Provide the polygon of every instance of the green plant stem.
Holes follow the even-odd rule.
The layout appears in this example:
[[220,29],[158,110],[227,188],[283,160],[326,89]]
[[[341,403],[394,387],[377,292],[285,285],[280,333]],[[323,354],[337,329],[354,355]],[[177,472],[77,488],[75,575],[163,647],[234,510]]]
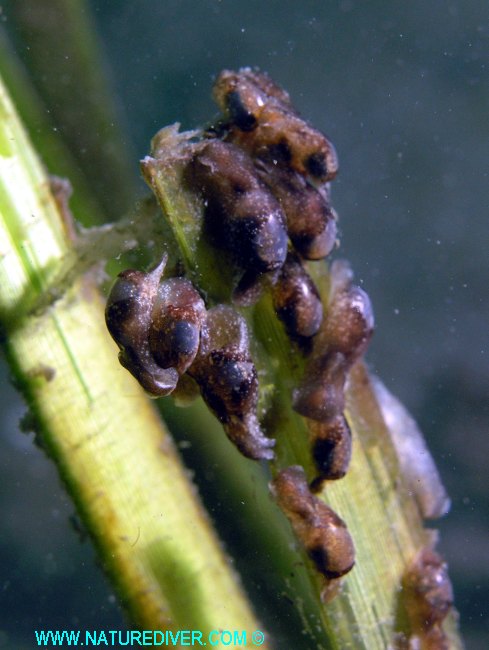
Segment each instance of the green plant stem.
[[259,627],[244,596],[175,451],[171,438],[137,384],[116,362],[116,349],[105,330],[102,300],[89,275],[77,280],[71,290],[51,307],[40,312],[36,308],[66,257],[75,255],[66,225],[53,199],[48,180],[17,117],[5,89],[0,80],[0,320],[4,334],[4,348],[18,384],[27,400],[39,442],[53,459],[100,554],[101,561],[117,589],[135,625],[147,629],[200,629],[205,633],[213,629],[243,629],[251,631]]

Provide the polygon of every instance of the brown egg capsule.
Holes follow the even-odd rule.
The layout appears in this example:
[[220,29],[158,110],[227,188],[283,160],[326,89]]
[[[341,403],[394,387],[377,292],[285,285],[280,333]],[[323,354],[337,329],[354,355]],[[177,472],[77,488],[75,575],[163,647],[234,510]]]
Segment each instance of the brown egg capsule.
[[413,635],[420,638],[422,650],[443,650],[450,647],[441,626],[453,604],[453,592],[446,565],[442,558],[432,548],[425,548],[416,557],[403,578],[403,587],[404,601],[412,629]]
[[151,321],[151,313],[153,304],[166,261],[166,258],[153,272],[145,273],[134,270],[127,270],[120,273],[109,295],[105,312],[106,324],[112,337],[120,348],[119,361],[138,381],[149,394],[156,397],[167,395],[175,388],[178,380],[178,372],[173,368],[162,369],[155,361],[149,349],[148,334]]
[[276,499],[278,504],[289,520],[295,533],[318,571],[328,579],[336,579],[349,572],[354,565],[355,557],[353,542],[345,524],[336,513],[322,501],[310,492],[303,468],[299,466],[292,466],[280,472],[271,484],[271,490]]
[[204,302],[189,280],[182,278],[170,278],[160,284],[153,304],[148,337],[150,350],[157,364],[163,368],[172,367],[181,375],[188,369],[197,354],[200,338],[200,331],[206,317],[206,311]]
[[336,176],[338,169],[338,161],[336,152],[332,144],[323,134],[309,126],[303,119],[281,107],[271,106],[266,106],[260,114],[260,121],[251,132],[244,132],[236,128],[230,128],[227,136],[228,140],[234,143],[247,152],[252,158],[264,160],[282,166],[290,168],[296,172],[310,178],[316,182],[323,183],[331,180]]
[[290,103],[289,95],[278,86],[266,75],[246,68],[237,72],[223,71],[216,82],[214,92],[215,99],[221,108],[228,116],[231,122],[228,137],[255,158],[275,161],[317,181],[324,182],[332,179],[337,174],[338,164],[335,148],[326,137],[297,115]]
[[274,442],[263,435],[256,414],[256,408],[258,400],[258,382],[257,373],[249,352],[249,343],[246,322],[235,310],[228,306],[220,305],[208,311],[206,323],[202,330],[201,345],[195,361],[188,373],[196,380],[200,387],[203,399],[223,425],[227,435],[244,455],[253,459],[272,459]]
[[109,295],[105,313],[107,326],[111,335],[120,348],[119,361],[139,382],[150,395],[157,397],[168,395],[175,389],[180,375],[189,367],[195,357],[199,345],[200,329],[205,317],[205,307],[202,299],[189,281],[176,278],[160,282],[166,263],[166,255],[160,265],[149,273],[132,270],[126,270],[119,275]]
[[374,326],[374,317],[371,302],[367,294],[359,287],[352,284],[352,273],[349,266],[345,262],[335,261],[331,267],[331,289],[328,310],[317,339],[317,348],[342,353],[350,365],[364,353],[373,334]]
[[344,387],[347,374],[352,365],[365,351],[373,333],[374,322],[372,306],[367,294],[361,289],[351,284],[352,274],[345,264],[335,262],[331,269],[332,283],[331,296],[327,310],[319,331],[315,338],[311,359],[307,367],[303,381],[294,394],[294,409],[302,415],[312,419],[324,422],[342,412],[344,408]]
[[352,451],[352,441],[350,428],[343,414],[339,414],[326,422],[319,422],[312,420],[308,420],[309,429],[312,435],[311,444],[312,456],[319,475],[313,482],[311,486],[313,491],[320,491],[325,480],[336,480],[342,478],[346,473],[350,463]]
[[297,256],[289,253],[272,290],[273,305],[278,317],[283,323],[289,336],[295,339],[312,337],[318,331],[322,321],[323,313],[322,304],[316,287]]
[[293,395],[293,409],[308,419],[308,426],[312,436],[311,447],[313,459],[319,474],[312,483],[313,490],[320,489],[323,481],[340,479],[346,473],[351,459],[351,434],[343,413],[345,406],[344,390],[348,372],[353,364],[365,350],[373,332],[373,315],[369,298],[365,292],[352,284],[352,275],[348,267],[343,264],[333,263],[331,277],[332,283],[328,310],[314,339],[313,349],[302,382]]
[[253,130],[256,126],[263,106],[271,99],[275,100],[286,106],[290,106],[290,99],[289,94],[272,81],[270,77],[264,73],[248,68],[243,68],[236,72],[225,70],[220,73],[214,85],[213,92],[214,98],[221,109],[237,127],[244,131]]
[[317,188],[310,185],[304,177],[289,169],[284,169],[277,165],[264,163],[256,165],[263,181],[267,183],[271,191],[278,200],[286,216],[288,233],[295,250],[304,258],[310,260],[317,260],[326,257],[334,248],[337,238],[337,218],[334,210],[330,207],[326,187]]
[[220,73],[213,87],[213,95],[216,102],[229,119],[240,129],[247,132],[253,130],[257,124],[257,118],[267,98],[267,93],[262,90],[254,83],[253,78],[249,79],[247,72],[237,73],[225,70]]
[[259,178],[249,158],[235,146],[215,139],[207,143],[200,148],[188,168],[187,179],[202,195],[206,204],[206,226],[208,234],[215,244],[229,250],[236,263],[248,273],[257,276],[280,268],[285,260],[287,252],[287,236],[285,216],[278,202]]
[[313,356],[306,369],[305,376],[300,385],[293,393],[293,406],[294,410],[305,417],[321,422],[327,422],[342,412],[345,405],[344,390],[346,379],[347,363],[343,354],[336,352],[329,352],[315,358]]

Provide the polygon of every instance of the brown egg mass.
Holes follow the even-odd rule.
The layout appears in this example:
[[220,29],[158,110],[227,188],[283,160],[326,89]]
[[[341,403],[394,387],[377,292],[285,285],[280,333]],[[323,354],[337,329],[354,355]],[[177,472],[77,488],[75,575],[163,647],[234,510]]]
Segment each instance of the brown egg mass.
[[350,463],[352,451],[352,444],[351,431],[344,415],[340,413],[325,422],[318,422],[314,420],[308,420],[309,431],[311,432],[311,450],[313,459],[319,474],[311,486],[314,491],[321,490],[324,480],[336,480],[342,478],[346,473]]
[[288,234],[295,249],[304,259],[317,260],[326,257],[333,249],[336,243],[337,233],[337,217],[330,205],[327,191],[324,186],[318,188],[313,186],[302,176],[294,171],[275,164],[267,164],[262,162],[256,166],[260,177],[267,185],[272,193],[278,200],[286,216]]
[[244,318],[229,306],[220,305],[208,311],[206,323],[202,330],[201,345],[194,363],[189,370],[189,374],[198,382],[204,400],[216,416],[222,423],[229,438],[245,456],[255,459],[272,459],[274,442],[263,435],[256,414],[256,408],[258,400],[258,383],[257,372],[250,356],[247,326]]
[[159,266],[149,273],[132,270],[127,270],[120,273],[109,295],[105,312],[106,324],[112,337],[120,348],[119,361],[138,381],[149,394],[156,397],[167,395],[176,387],[179,375],[174,367],[161,367],[153,357],[149,344],[149,332],[152,320],[152,310],[157,295],[161,277],[166,263],[166,256]]
[[285,260],[287,252],[287,243],[286,220],[280,205],[259,178],[249,158],[239,149],[233,145],[216,140],[212,140],[205,144],[196,154],[189,168],[187,176],[195,187],[201,192],[206,204],[206,223],[209,234],[216,244],[229,250],[240,267],[260,273],[274,270],[280,268]]
[[206,311],[204,301],[188,279],[181,278],[171,278],[160,283],[152,308],[148,339],[150,351],[158,365],[164,368],[171,367],[175,368],[180,376],[188,369],[196,356],[200,341],[200,330],[206,318]]
[[451,583],[449,578],[446,564],[439,554],[430,548],[425,548],[419,553],[410,566],[403,579],[404,601],[410,620],[413,632],[422,636],[430,633],[434,630],[441,630],[440,626],[448,614],[453,604],[453,593]]
[[336,579],[347,573],[352,569],[355,559],[355,553],[353,543],[345,524],[335,512],[321,500],[310,492],[303,468],[299,466],[293,466],[280,471],[271,484],[271,490],[278,504],[287,517],[299,540],[318,571],[328,579]]
[[298,115],[291,105],[289,95],[263,73],[245,68],[237,72],[225,71],[219,75],[214,88],[214,96],[220,107],[229,119],[228,139],[237,144],[254,158],[260,158],[286,166],[319,182],[325,182],[334,178],[339,168],[335,149],[326,136],[312,127]]
[[273,304],[277,315],[283,323],[290,338],[311,337],[318,332],[323,316],[323,309],[319,294],[312,280],[304,268],[298,257],[293,254],[289,253],[276,282],[272,289]]

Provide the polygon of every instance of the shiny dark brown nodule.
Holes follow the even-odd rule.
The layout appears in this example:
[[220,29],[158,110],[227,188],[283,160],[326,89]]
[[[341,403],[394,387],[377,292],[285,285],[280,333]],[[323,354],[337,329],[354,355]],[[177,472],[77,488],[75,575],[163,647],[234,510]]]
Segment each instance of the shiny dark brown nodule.
[[450,611],[453,604],[453,591],[445,561],[432,548],[428,547],[421,550],[409,567],[403,579],[403,598],[411,626],[412,637],[418,637],[421,641],[421,647],[431,650],[449,650],[450,645],[442,628],[442,624]]
[[325,422],[319,422],[312,420],[307,421],[311,435],[311,453],[319,475],[311,485],[313,491],[321,490],[324,480],[338,480],[346,474],[351,460],[352,450],[352,438],[349,426],[343,413],[339,413]]
[[196,360],[188,372],[199,384],[204,400],[223,425],[227,435],[245,456],[256,460],[273,458],[274,441],[266,437],[261,430],[256,413],[258,398],[258,381],[256,369],[251,359],[247,327],[244,318],[229,306],[220,305],[208,311],[206,323],[202,331],[201,345]]
[[339,578],[351,570],[355,561],[355,553],[352,540],[345,524],[336,513],[317,497],[311,493],[302,466],[292,466],[279,472],[276,478],[271,482],[271,490],[278,504],[288,519],[296,534],[316,568],[328,580]]
[[296,255],[289,253],[272,290],[273,305],[277,315],[283,323],[289,336],[294,339],[309,338],[316,334],[320,327],[323,317],[323,309],[319,294],[311,278],[304,268],[300,260]]
[[314,187],[303,176],[292,170],[270,163],[260,162],[257,166],[260,177],[265,182],[280,204],[286,216],[288,234],[295,249],[300,256],[309,260],[318,260],[324,258],[333,250],[337,240],[337,217],[330,204],[326,186]]
[[287,242],[286,219],[278,202],[258,176],[251,160],[238,148],[231,144],[216,140],[211,140],[198,149],[187,170],[187,181],[200,192],[205,202],[206,231],[215,245],[230,252],[236,264],[245,271],[236,291],[236,301],[249,305],[259,297],[261,276],[279,269],[284,263],[287,253]]
[[173,278],[161,281],[166,262],[166,257],[153,271],[146,273],[129,269],[119,275],[109,295],[105,313],[107,326],[111,335],[120,348],[119,360],[124,367],[129,370],[147,392],[154,397],[166,396],[175,389],[179,378],[189,367],[195,358],[200,343],[200,331],[206,315],[204,302],[190,281],[182,278]]
[[331,295],[327,310],[319,331],[314,339],[313,350],[302,382],[294,394],[294,409],[308,419],[314,461],[319,473],[312,486],[319,490],[322,480],[330,480],[341,478],[346,472],[351,458],[351,433],[343,413],[345,405],[344,391],[348,372],[355,361],[364,353],[373,332],[374,323],[372,307],[367,294],[360,288],[352,284],[352,275],[348,267],[337,262],[332,265],[331,274]]
[[237,144],[254,158],[283,164],[304,176],[308,176],[319,182],[325,182],[334,178],[339,168],[335,149],[326,136],[309,125],[293,108],[288,94],[263,73],[249,68],[244,68],[236,72],[225,70],[218,76],[214,88],[214,96],[221,109],[228,117],[230,122],[228,136],[229,140]]
[[156,362],[162,367],[174,367],[180,376],[186,372],[196,357],[200,342],[200,331],[206,319],[206,311],[204,302],[190,281],[184,278],[169,278],[160,284],[153,304],[151,321],[148,334],[149,348]]
[[138,381],[147,393],[156,397],[167,395],[173,391],[177,384],[179,375],[175,368],[163,368],[155,361],[149,346],[148,336],[152,318],[152,310],[166,261],[165,257],[163,262],[149,274],[133,270],[127,270],[120,273],[109,295],[105,312],[105,317],[108,330],[120,349],[119,361]]
[[191,176],[193,185],[199,189],[206,203],[205,210],[208,230],[217,244],[230,250],[239,266],[261,273],[271,271],[281,267],[285,259],[287,251],[287,237],[285,217],[278,203],[260,180],[251,162],[245,154],[233,145],[216,140],[205,144],[196,154],[190,166],[188,176]]

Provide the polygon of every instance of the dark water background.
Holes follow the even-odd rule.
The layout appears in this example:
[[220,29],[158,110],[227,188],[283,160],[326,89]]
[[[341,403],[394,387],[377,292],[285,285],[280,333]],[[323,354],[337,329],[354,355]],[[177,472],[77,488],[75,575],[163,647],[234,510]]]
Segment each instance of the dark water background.
[[[448,559],[467,650],[486,650],[489,645],[489,447],[488,368],[489,200],[489,6],[486,1],[423,2],[289,1],[142,1],[105,2],[93,0],[91,4],[137,155],[142,158],[156,129],[179,120],[186,129],[206,121],[216,111],[209,94],[213,76],[224,67],[260,66],[289,91],[298,109],[333,140],[339,153],[341,172],[333,187],[333,203],[341,218],[341,255],[351,260],[357,279],[372,297],[378,328],[367,358],[372,368],[412,411],[424,432],[453,501],[452,512],[438,524],[441,534],[440,550]],[[35,648],[32,630],[39,627],[120,629],[123,625],[117,604],[97,566],[89,543],[81,544],[67,522],[73,509],[58,483],[53,466],[16,426],[23,407],[3,371],[2,396],[0,505],[2,516],[0,544],[0,648]]]

